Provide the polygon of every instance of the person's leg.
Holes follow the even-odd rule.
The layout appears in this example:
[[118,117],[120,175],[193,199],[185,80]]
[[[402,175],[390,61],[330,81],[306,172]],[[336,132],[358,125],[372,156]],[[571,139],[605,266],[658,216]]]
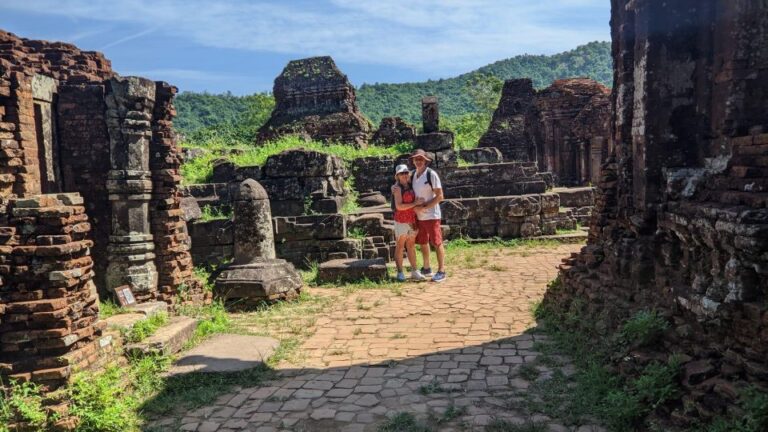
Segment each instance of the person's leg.
[[442,239],[442,233],[440,223],[440,221],[436,221],[433,225],[430,235],[432,240],[432,243],[435,249],[438,263],[438,270],[432,280],[436,282],[441,282],[446,279],[445,268],[445,251]]
[[445,271],[445,264],[444,266],[445,258],[445,251],[444,246],[441,242],[441,244],[435,247],[438,264],[438,271],[443,272]]
[[399,236],[396,241],[395,256],[396,267],[398,272],[403,272],[403,250],[406,244],[407,236]]
[[405,242],[405,246],[407,255],[409,262],[411,271],[417,270],[417,264],[415,246],[415,236],[408,236]]
[[429,221],[418,221],[418,225],[419,229],[416,238],[416,243],[419,244],[423,260],[423,269],[431,269],[430,260],[429,237]]

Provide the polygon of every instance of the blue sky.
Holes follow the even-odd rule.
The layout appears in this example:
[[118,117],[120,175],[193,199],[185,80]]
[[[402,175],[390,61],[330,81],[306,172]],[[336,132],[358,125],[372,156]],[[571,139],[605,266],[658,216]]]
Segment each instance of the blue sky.
[[550,54],[565,51],[590,41],[610,39],[609,20],[610,6],[607,0],[206,0],[1,0],[0,5],[0,28],[26,38],[66,41],[85,49],[104,52],[121,75],[139,75],[169,82],[184,90],[245,94],[270,90],[274,79],[289,60],[318,55],[331,55],[354,84],[382,82],[392,83],[451,77],[495,61],[521,54]]

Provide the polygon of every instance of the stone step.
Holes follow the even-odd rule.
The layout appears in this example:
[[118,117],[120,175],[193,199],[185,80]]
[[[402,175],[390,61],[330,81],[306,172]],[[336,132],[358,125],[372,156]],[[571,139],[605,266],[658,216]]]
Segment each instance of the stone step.
[[198,324],[197,320],[184,316],[171,317],[168,324],[158,329],[153,335],[142,341],[137,343],[127,345],[125,349],[128,354],[134,356],[145,356],[155,354],[169,355],[179,352],[187,341],[193,336]]
[[150,317],[160,313],[167,313],[168,309],[167,303],[160,301],[155,302],[148,302],[129,306],[125,308],[128,312],[115,315],[105,319],[109,328],[120,330],[127,330],[132,328],[137,322],[145,320]]
[[374,259],[340,259],[328,261],[319,265],[317,280],[321,283],[353,282],[364,279],[373,280],[383,280],[387,278],[388,274],[385,260],[382,258]]

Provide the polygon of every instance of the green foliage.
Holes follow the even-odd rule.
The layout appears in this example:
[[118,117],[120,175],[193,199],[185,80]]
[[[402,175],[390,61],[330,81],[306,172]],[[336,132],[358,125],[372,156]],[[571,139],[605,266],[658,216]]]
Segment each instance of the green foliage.
[[101,373],[95,374],[82,373],[76,376],[69,389],[71,404],[71,413],[81,419],[77,430],[84,432],[121,432],[127,430],[138,430],[141,423],[136,411],[138,404],[138,400],[131,390],[124,369],[113,365]]
[[247,96],[235,96],[230,93],[218,94],[183,92],[176,96],[174,104],[177,110],[177,116],[174,122],[175,129],[187,136],[207,128],[216,127],[220,128],[228,126],[247,124],[248,128],[240,131],[244,137],[255,137],[255,132],[265,123],[274,107],[275,102],[271,94],[265,93],[260,93]]
[[361,228],[356,228],[349,229],[347,233],[347,237],[358,239],[364,239],[367,235],[367,233]]
[[186,305],[179,306],[178,314],[194,318],[198,321],[198,325],[193,336],[184,347],[187,348],[192,347],[212,335],[220,333],[228,333],[232,328],[232,322],[227,313],[224,303],[220,300],[216,300],[212,304],[200,306]]
[[705,430],[708,432],[762,432],[768,430],[768,393],[759,390],[753,386],[744,390],[740,396],[740,407],[742,412],[733,413],[730,417],[718,418]]
[[[535,315],[555,342],[551,346],[544,344],[541,348],[543,352],[555,347],[555,352],[566,353],[576,361],[578,371],[571,379],[557,373],[551,380],[532,384],[530,391],[541,396],[531,402],[537,410],[572,423],[578,423],[591,417],[599,418],[612,431],[646,430],[645,419],[651,411],[664,404],[679,397],[680,387],[678,381],[680,361],[676,355],[671,356],[666,363],[650,362],[637,377],[623,378],[610,371],[615,349],[625,345],[617,345],[616,341],[623,342],[628,337],[638,340],[647,340],[652,335],[656,335],[667,324],[654,312],[643,312],[633,315],[615,335],[602,335],[596,330],[594,317],[587,317],[584,302],[577,299],[566,305],[555,305],[545,302],[535,309]],[[562,286],[557,278],[548,288],[550,292],[557,292]]]
[[623,342],[631,346],[637,347],[649,345],[658,340],[659,338],[668,327],[668,322],[655,311],[641,310],[624,323],[620,332],[620,337]]
[[478,73],[471,76],[465,83],[465,90],[473,102],[478,112],[489,114],[493,113],[498,105],[504,81],[495,76],[483,73]]
[[201,208],[201,215],[198,220],[202,222],[206,222],[214,220],[224,220],[232,218],[232,213],[231,209],[226,210],[219,207],[215,207],[210,205],[206,205]]
[[194,269],[194,274],[197,279],[205,286],[206,291],[211,292],[213,291],[213,282],[211,277],[212,273],[210,269],[206,266],[196,266]]
[[124,338],[127,343],[136,343],[141,341],[152,335],[156,330],[164,325],[168,322],[168,317],[167,313],[162,312],[150,316],[146,319],[136,322],[133,327],[125,331]]
[[127,313],[127,310],[110,299],[106,299],[99,302],[99,315],[100,319],[105,319],[118,314]]
[[536,88],[544,88],[557,79],[581,76],[592,78],[608,86],[612,86],[612,59],[610,49],[610,42],[591,42],[573,50],[549,56],[543,55],[523,55],[496,62],[457,77],[416,83],[386,84],[364,84],[357,90],[357,99],[362,111],[377,125],[384,116],[399,116],[412,123],[419,123],[421,116],[421,97],[428,95],[438,96],[440,103],[441,118],[448,116],[459,116],[480,110],[470,94],[466,93],[466,83],[478,75],[493,76],[501,80],[530,77]]
[[[239,166],[263,166],[267,158],[286,150],[301,148],[338,156],[346,161],[368,156],[396,156],[408,152],[412,149],[408,143],[386,148],[375,146],[362,149],[346,144],[326,143],[319,141],[306,141],[297,136],[284,136],[277,140],[256,147],[250,142],[227,139],[224,132],[211,131],[209,136],[204,139],[196,140],[189,139],[182,144],[187,147],[206,149],[207,153],[184,163],[181,167],[181,173],[185,184],[205,183],[209,180],[213,172],[213,160],[224,157]],[[239,150],[233,153],[233,149]]]
[[[608,86],[612,85],[612,59],[610,51],[610,42],[591,42],[573,50],[549,56],[543,55],[522,55],[490,64],[468,73],[453,78],[414,83],[386,84],[363,84],[357,91],[357,99],[363,113],[377,125],[385,116],[399,116],[411,123],[421,123],[421,98],[427,95],[439,96],[442,121],[447,124],[448,118],[459,119],[471,113],[492,111],[496,103],[491,105],[484,88],[474,85],[492,77],[499,82],[515,78],[531,78],[536,88],[544,88],[557,79],[580,76],[589,77]],[[253,143],[257,130],[265,123],[274,107],[274,98],[269,94],[263,93],[246,96],[235,96],[230,93],[218,94],[183,92],[176,97],[175,104],[178,114],[174,122],[175,128],[191,141],[197,142],[206,140],[209,133],[222,134],[228,142]]]
[[487,130],[490,124],[491,119],[491,115],[483,112],[474,112],[456,116],[447,116],[442,118],[441,123],[441,129],[448,130],[454,133],[454,143],[457,150],[476,148],[481,137]]
[[549,430],[546,423],[540,423],[529,420],[521,424],[514,424],[504,420],[497,419],[486,426],[485,431],[488,432],[545,432]]
[[32,383],[12,380],[6,385],[0,380],[0,415],[0,431],[4,432],[8,430],[8,425],[12,423],[21,422],[26,423],[34,427],[44,427],[48,422],[48,416],[42,405],[42,395],[39,387]]
[[411,413],[403,412],[399,412],[388,419],[377,428],[377,432],[433,432],[429,427],[424,425],[417,421]]

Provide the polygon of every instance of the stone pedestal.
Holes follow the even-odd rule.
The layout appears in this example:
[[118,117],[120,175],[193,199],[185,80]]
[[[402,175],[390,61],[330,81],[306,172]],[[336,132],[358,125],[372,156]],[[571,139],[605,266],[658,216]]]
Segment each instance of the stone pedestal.
[[265,301],[272,301],[296,297],[299,293],[302,285],[301,276],[290,263],[282,259],[276,259],[272,221],[270,205],[266,191],[258,182],[252,179],[247,179],[240,184],[234,204],[234,261],[217,278],[215,284],[215,294],[229,301],[236,301],[243,305]]

